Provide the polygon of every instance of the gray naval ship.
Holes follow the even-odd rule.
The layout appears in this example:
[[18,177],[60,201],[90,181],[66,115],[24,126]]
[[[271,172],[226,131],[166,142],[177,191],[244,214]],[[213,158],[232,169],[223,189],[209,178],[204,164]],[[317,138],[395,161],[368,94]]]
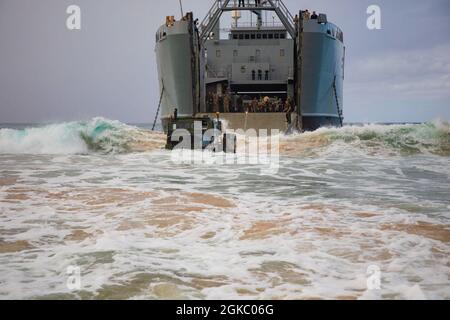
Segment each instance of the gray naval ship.
[[[216,0],[202,22],[196,19],[192,13],[183,14],[178,22],[173,16],[166,17],[166,23],[159,28],[156,34],[156,53],[161,96],[159,108],[163,127],[166,134],[174,128],[192,127],[192,122],[199,119],[216,119],[225,120],[228,129],[268,129],[276,129],[286,132],[290,130],[312,131],[325,126],[343,126],[343,91],[345,56],[344,36],[342,31],[328,20],[326,14],[320,13],[314,14],[301,10],[294,16],[281,0],[248,0],[242,1]],[[231,28],[221,30],[221,22],[228,16]]]

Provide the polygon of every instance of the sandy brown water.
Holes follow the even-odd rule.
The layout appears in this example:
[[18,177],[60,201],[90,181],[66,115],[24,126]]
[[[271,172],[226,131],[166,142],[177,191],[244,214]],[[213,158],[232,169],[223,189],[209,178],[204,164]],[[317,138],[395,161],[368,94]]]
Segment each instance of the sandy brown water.
[[[450,225],[449,221],[450,159],[443,151],[447,147],[446,130],[433,132],[436,143],[432,145],[428,126],[398,137],[399,145],[393,145],[388,128],[327,130],[300,136],[282,137],[278,172],[263,174],[259,165],[174,164],[170,153],[162,149],[163,135],[124,128],[131,136],[108,145],[112,140],[91,140],[100,147],[93,151],[68,152],[72,147],[57,153],[0,153],[0,299],[182,299],[368,299],[450,299]],[[381,290],[369,290],[367,269],[372,266],[379,267],[381,274]],[[69,267],[78,267],[81,274],[81,288],[71,290],[67,285]]]

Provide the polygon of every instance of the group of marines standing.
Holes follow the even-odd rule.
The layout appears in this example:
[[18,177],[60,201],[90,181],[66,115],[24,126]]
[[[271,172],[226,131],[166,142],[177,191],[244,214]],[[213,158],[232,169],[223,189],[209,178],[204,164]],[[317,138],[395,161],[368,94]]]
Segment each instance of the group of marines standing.
[[284,101],[278,97],[270,98],[268,96],[258,99],[255,97],[251,100],[244,100],[242,96],[235,94],[231,95],[228,91],[224,94],[219,94],[215,92],[209,92],[207,99],[207,104],[208,112],[235,113],[241,113],[245,112],[252,113],[276,113],[278,112],[291,113],[295,111],[295,107],[291,98],[288,98]]

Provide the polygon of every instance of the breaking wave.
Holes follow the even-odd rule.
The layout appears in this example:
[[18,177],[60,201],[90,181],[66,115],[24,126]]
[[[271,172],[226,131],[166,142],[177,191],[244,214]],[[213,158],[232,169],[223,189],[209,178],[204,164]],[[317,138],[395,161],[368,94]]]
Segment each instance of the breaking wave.
[[[425,154],[432,154],[446,156],[450,155],[450,126],[449,122],[439,120],[422,124],[388,125],[373,124],[361,126],[347,126],[343,128],[323,128],[313,132],[281,137],[281,155],[313,155],[338,152],[362,152],[368,154],[398,154],[402,155]],[[127,125],[117,121],[108,120],[103,118],[95,118],[89,121],[69,122],[19,130],[9,129],[0,129],[0,154],[83,154],[92,152],[103,153],[122,153],[145,152],[164,148],[165,138],[164,134]]]
[[343,151],[355,150],[369,154],[396,154],[404,156],[418,154],[430,154],[446,156],[450,156],[450,123],[442,120],[436,120],[436,121],[420,124],[388,125],[370,124],[362,126],[348,126],[339,129],[335,128],[323,128],[314,132],[295,135],[282,139],[281,144],[282,153],[290,155],[302,154],[319,151],[336,151],[336,147]]
[[117,121],[108,120],[103,118],[95,118],[89,121],[71,122],[48,125],[43,127],[28,128],[19,130],[9,129],[0,129],[0,154],[82,154],[91,152],[108,153],[118,153],[141,152],[149,151],[161,148],[164,144],[164,138],[162,134],[127,125]]

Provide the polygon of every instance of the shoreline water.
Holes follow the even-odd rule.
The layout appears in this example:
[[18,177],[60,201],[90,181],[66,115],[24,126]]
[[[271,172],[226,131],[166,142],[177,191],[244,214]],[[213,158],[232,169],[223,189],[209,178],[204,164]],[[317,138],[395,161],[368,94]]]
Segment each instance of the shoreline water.
[[[86,122],[59,124],[26,130],[0,132],[0,249],[0,299],[178,299],[450,299],[449,265],[450,241],[450,202],[447,195],[450,185],[450,126],[444,122],[410,125],[373,125],[332,129],[281,138],[280,169],[277,174],[260,175],[261,165],[217,166],[205,163],[174,165],[170,152],[163,149],[165,135],[104,119],[97,119]],[[372,267],[380,269],[381,290],[370,290],[366,284]],[[81,286],[77,289],[67,287],[69,267],[80,268]]]

